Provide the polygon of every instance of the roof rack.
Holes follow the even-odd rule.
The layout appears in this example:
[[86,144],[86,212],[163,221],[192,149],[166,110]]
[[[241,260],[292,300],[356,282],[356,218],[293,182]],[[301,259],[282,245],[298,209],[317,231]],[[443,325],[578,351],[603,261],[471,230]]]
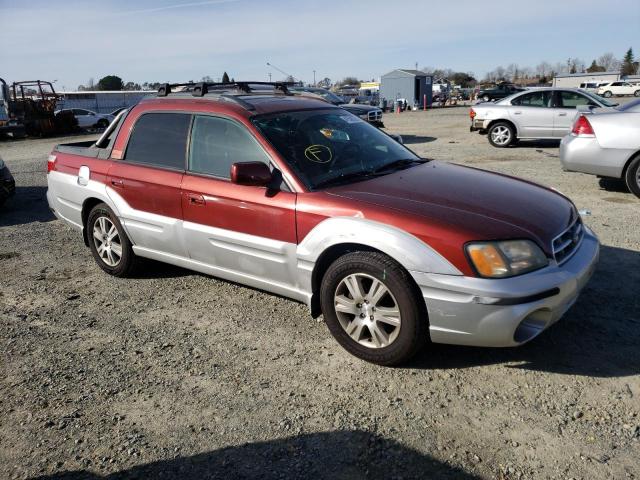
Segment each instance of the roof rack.
[[[292,95],[287,88],[296,84],[293,82],[272,82],[250,81],[234,81],[232,82],[202,82],[196,83],[192,82],[186,83],[178,83],[172,84],[166,83],[160,86],[158,90],[157,96],[161,97],[165,97],[172,93],[177,93],[191,92],[193,96],[201,97],[208,93],[215,93],[216,89],[220,94],[231,89],[236,89],[240,91],[244,94],[261,93],[266,93],[251,87],[254,86],[272,86],[274,93],[286,95]],[[178,92],[173,89],[184,87]]]

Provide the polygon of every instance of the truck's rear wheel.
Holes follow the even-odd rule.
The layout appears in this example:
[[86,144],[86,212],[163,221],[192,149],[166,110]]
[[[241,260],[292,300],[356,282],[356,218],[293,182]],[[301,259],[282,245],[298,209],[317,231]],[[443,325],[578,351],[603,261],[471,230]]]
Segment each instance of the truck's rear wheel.
[[123,277],[130,275],[135,270],[136,258],[129,240],[121,224],[116,216],[106,204],[100,203],[93,208],[89,214],[85,228],[87,229],[87,236],[91,250],[95,260],[104,271],[114,276]]

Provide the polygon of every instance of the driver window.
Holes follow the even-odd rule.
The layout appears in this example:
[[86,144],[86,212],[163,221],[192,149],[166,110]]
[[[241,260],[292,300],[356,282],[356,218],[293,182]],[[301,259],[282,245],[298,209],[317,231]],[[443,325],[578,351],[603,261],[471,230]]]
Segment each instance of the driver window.
[[575,108],[582,105],[596,105],[591,100],[580,94],[576,92],[568,91],[560,91],[559,94],[558,108],[566,108],[570,109]]
[[235,122],[218,117],[199,115],[194,118],[192,131],[188,165],[191,172],[205,174],[223,178],[230,178],[231,164],[239,162],[262,162],[269,165],[270,159],[266,153],[244,126],[239,125]]

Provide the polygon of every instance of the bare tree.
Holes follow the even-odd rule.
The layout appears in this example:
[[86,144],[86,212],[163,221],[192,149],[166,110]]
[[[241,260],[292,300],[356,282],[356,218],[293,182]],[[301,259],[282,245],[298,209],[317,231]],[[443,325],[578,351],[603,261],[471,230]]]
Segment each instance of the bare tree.
[[596,63],[600,66],[604,67],[606,71],[619,71],[621,62],[615,57],[613,53],[608,52],[598,57],[598,58]]
[[506,76],[509,80],[514,81],[518,79],[520,75],[520,70],[518,65],[514,63],[513,63],[509,65],[508,66],[506,70]]

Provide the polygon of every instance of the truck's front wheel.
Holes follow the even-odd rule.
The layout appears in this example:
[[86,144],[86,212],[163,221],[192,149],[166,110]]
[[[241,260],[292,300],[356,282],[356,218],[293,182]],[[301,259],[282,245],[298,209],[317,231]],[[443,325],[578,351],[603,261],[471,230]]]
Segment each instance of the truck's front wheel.
[[369,362],[387,366],[400,364],[412,357],[428,340],[428,323],[423,301],[406,270],[390,258],[380,253],[372,252],[353,252],[340,257],[329,267],[322,281],[320,296],[322,311],[327,325],[334,338],[350,353]]

